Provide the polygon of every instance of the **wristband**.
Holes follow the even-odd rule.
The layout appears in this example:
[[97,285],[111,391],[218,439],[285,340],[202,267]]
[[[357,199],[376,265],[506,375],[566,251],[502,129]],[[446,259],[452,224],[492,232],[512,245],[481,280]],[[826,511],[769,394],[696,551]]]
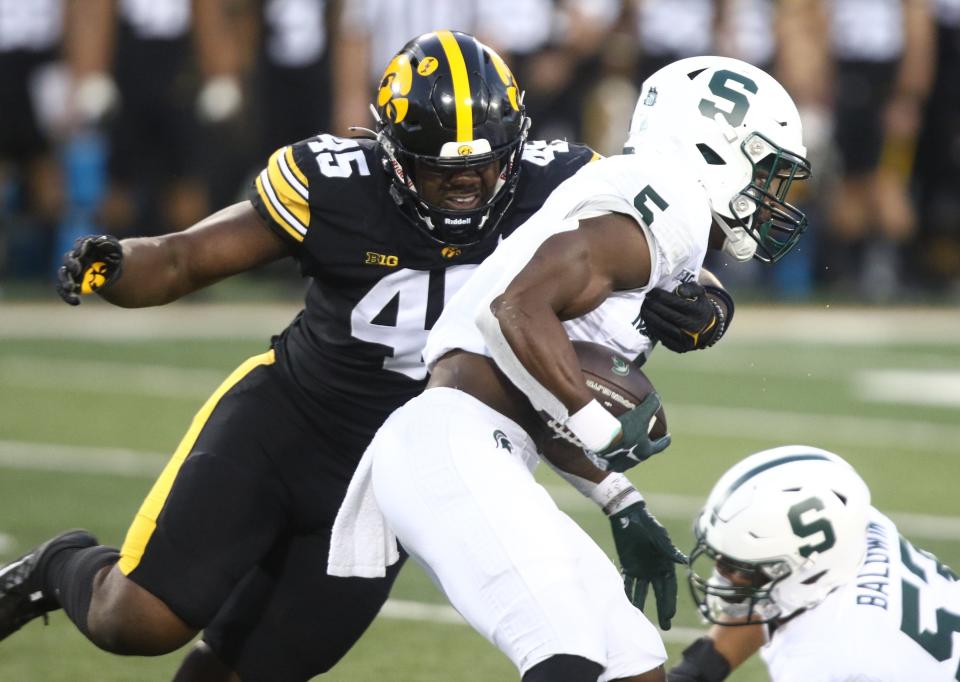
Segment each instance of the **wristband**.
[[609,516],[619,512],[631,505],[644,500],[643,496],[622,473],[611,473],[605,478],[589,493],[589,497]]
[[620,422],[595,399],[593,399],[568,418],[564,425],[577,437],[586,449],[596,452],[603,450],[623,431]]
[[707,299],[713,308],[714,311],[716,330],[705,347],[709,347],[715,344],[724,334],[726,330],[726,323],[723,311],[719,303],[707,295]]
[[734,316],[735,305],[732,297],[725,289],[710,285],[704,285],[705,292],[714,304],[718,300],[723,303],[726,310],[724,316],[724,333],[730,325]]

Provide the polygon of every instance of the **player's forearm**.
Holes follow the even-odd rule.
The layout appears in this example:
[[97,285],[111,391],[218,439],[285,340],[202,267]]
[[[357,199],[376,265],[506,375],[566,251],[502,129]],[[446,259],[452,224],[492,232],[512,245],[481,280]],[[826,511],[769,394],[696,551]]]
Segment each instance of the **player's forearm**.
[[333,35],[331,50],[333,63],[333,75],[334,101],[338,104],[334,115],[333,128],[335,134],[347,135],[350,127],[364,125],[369,119],[368,107],[370,89],[369,85],[370,77],[369,69],[370,37],[365,32],[346,30]]
[[580,493],[592,501],[608,515],[618,512],[630,504],[640,501],[644,498],[623,474],[610,472],[600,469],[587,457],[582,448],[558,436],[541,443],[539,453],[551,468],[562,478]]
[[904,48],[892,96],[910,98],[919,104],[925,100],[932,85],[935,62],[935,28],[928,0],[903,0]]
[[569,339],[555,312],[544,304],[505,294],[496,298],[491,305],[491,311],[498,322],[502,335],[519,364],[541,385],[554,396],[572,413],[585,405],[591,398]]
[[243,50],[249,41],[238,40],[236,35],[246,28],[246,14],[250,9],[247,4],[233,0],[194,0],[192,9],[194,20],[194,41],[200,70],[206,79],[220,76],[239,77],[243,64],[252,60]]
[[[561,313],[570,318],[584,313],[602,302],[604,292],[593,285],[589,244],[578,230],[560,233],[546,240],[528,263],[501,292],[479,310],[477,322],[495,362],[513,383],[524,392],[537,409],[544,410],[554,419],[562,423],[573,413],[590,402],[591,398],[571,343],[561,321]],[[596,290],[593,296],[586,296],[583,292]],[[582,298],[578,306],[570,305]]]
[[202,287],[202,283],[194,281],[188,276],[182,245],[176,243],[183,240],[181,235],[173,234],[160,237],[133,238],[123,240],[123,272],[117,280],[98,292],[105,300],[120,307],[135,308],[162,305],[173,301]]
[[546,441],[540,442],[539,453],[551,468],[584,495],[589,496],[591,491],[605,478],[610,474],[594,465],[588,458],[580,447],[557,435],[550,438],[548,434]]
[[110,69],[115,31],[115,3],[111,0],[73,0],[66,5],[65,20],[65,52],[74,78],[79,80],[92,74],[103,73]]
[[774,25],[777,37],[776,71],[780,80],[801,109],[825,107],[829,99],[829,85],[832,81],[830,74],[831,70],[829,40],[829,16],[823,0],[779,0],[775,5]]
[[145,307],[165,304],[228,277],[290,254],[285,242],[266,227],[260,217],[248,202],[241,202],[217,212],[187,230],[158,237],[126,239],[121,242],[123,249],[121,277],[97,292],[106,300],[121,307]]
[[713,642],[715,648],[730,665],[731,669],[736,669],[761,648],[766,643],[766,631],[764,625],[755,625],[731,627],[712,625],[708,632],[708,636]]
[[554,428],[561,426],[577,438],[582,446],[593,451],[603,450],[622,433],[620,422],[595,399],[588,389],[571,343],[553,309],[539,304],[530,298],[518,298],[506,294],[494,299],[488,315],[478,320],[493,359],[501,370],[528,399],[535,409],[547,415]]
[[621,423],[594,399],[588,389],[571,342],[561,321],[582,316],[593,310],[610,295],[613,280],[608,271],[617,271],[616,265],[608,262],[599,242],[640,234],[631,221],[625,234],[615,228],[620,224],[613,220],[614,229],[605,231],[601,227],[562,231],[545,240],[528,263],[496,297],[480,305],[476,320],[491,356],[501,370],[527,397],[535,408],[548,414],[551,419],[568,428],[590,450],[601,451],[622,432]]
[[562,478],[584,496],[592,501],[608,516],[621,512],[630,505],[643,501],[643,497],[628,478],[623,474],[603,470],[594,465],[581,448],[560,437],[556,437],[540,444],[539,453],[551,468]]

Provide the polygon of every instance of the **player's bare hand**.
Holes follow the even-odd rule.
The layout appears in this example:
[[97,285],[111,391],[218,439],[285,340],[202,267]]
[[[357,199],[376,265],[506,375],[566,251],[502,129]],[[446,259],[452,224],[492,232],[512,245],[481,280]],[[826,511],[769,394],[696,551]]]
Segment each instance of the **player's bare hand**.
[[92,293],[114,282],[120,275],[122,268],[122,248],[119,241],[110,235],[80,237],[75,243],[73,249],[64,255],[63,263],[59,269],[56,287],[57,292],[66,303],[76,306],[80,304],[80,296]]

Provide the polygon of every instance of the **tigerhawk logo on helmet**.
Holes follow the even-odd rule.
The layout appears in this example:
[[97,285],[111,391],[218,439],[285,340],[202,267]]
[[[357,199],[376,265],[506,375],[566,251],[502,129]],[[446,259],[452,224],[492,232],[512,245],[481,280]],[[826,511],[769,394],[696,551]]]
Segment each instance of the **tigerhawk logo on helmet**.
[[[391,61],[380,83],[374,113],[377,120],[376,132],[383,163],[392,183],[390,193],[403,215],[416,227],[443,245],[470,246],[493,232],[512,201],[517,184],[521,156],[530,125],[515,78],[500,56],[470,35],[454,31],[434,31],[411,40]],[[474,208],[460,210],[433,205],[419,195],[415,182],[415,165],[419,163],[440,169],[483,168],[496,161],[499,165],[499,176],[492,194]]]

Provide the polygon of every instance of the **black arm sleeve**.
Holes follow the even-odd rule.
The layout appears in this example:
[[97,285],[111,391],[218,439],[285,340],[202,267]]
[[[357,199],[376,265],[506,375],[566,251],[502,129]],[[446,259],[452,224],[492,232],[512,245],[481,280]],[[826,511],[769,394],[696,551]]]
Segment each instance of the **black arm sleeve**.
[[707,637],[702,637],[683,650],[683,661],[667,673],[667,682],[721,682],[727,678],[731,671],[731,667],[724,657],[715,649],[713,641]]

